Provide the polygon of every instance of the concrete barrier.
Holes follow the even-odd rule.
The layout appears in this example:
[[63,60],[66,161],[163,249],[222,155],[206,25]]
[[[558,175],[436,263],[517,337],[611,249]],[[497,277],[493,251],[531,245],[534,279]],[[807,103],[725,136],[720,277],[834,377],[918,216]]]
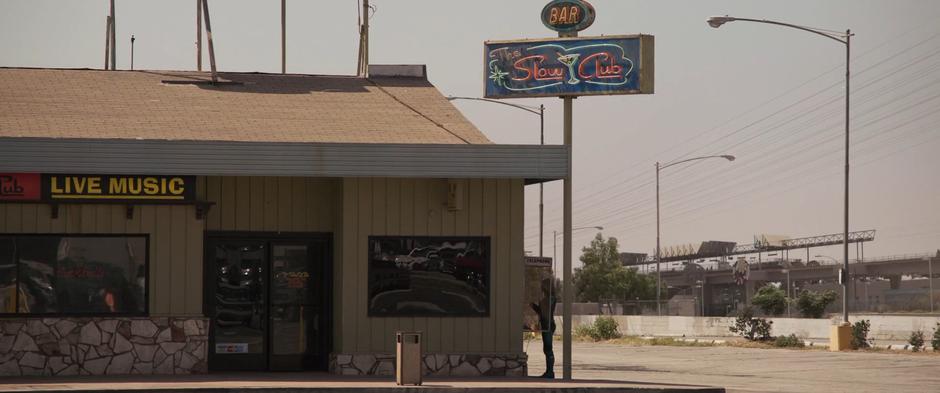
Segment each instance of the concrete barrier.
[[[731,337],[736,336],[727,329],[734,323],[734,317],[643,316],[628,316],[616,315],[612,317],[618,322],[620,334],[635,336],[695,337]],[[940,321],[940,316],[916,316],[861,314],[850,316],[850,322],[854,323],[859,320],[869,320],[871,324],[869,337],[875,340],[896,341],[906,341],[914,330],[922,330],[929,338]],[[773,322],[772,333],[774,336],[795,334],[798,338],[828,340],[830,326],[842,321],[840,316],[830,319],[784,318],[767,318]],[[593,323],[598,315],[573,315],[573,327]],[[561,318],[556,316],[556,321],[561,327]]]

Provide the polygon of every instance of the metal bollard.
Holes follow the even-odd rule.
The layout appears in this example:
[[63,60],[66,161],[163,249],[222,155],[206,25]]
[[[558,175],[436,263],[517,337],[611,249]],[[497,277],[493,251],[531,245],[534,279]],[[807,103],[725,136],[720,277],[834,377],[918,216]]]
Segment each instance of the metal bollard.
[[422,332],[407,332],[397,331],[396,336],[396,385],[422,385],[423,364],[422,357]]

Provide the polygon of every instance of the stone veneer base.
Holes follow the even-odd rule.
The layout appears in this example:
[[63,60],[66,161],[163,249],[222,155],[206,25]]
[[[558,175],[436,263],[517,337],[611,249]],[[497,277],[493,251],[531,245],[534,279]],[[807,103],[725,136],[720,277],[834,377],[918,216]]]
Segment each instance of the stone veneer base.
[[98,375],[123,374],[191,374],[207,372],[208,318],[172,317],[57,317],[53,318],[0,318],[0,376]]
[[[523,377],[527,375],[527,355],[523,353],[461,353],[455,354],[437,353],[423,355],[423,375],[430,376],[458,376],[462,377],[485,376],[512,376]],[[330,355],[329,370],[331,374],[344,375],[368,375],[391,376],[395,375],[395,355],[387,353],[354,353],[350,354],[334,353]]]

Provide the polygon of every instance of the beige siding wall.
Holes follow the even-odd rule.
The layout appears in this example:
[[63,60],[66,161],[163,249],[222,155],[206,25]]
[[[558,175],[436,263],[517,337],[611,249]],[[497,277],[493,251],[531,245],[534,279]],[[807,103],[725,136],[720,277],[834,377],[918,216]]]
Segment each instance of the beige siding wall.
[[[339,334],[334,345],[334,351],[345,353],[366,352],[392,352],[394,348],[394,331],[399,330],[417,330],[425,332],[424,343],[426,352],[521,352],[521,297],[522,284],[523,184],[521,180],[505,180],[483,179],[461,180],[464,204],[461,210],[449,211],[446,206],[447,179],[346,178],[342,188],[342,240],[337,246],[342,252],[335,296],[344,302],[336,312],[335,329]],[[367,316],[367,243],[369,235],[454,235],[487,236],[491,237],[490,316],[485,318],[422,317],[408,318],[371,318]]]
[[[343,179],[252,177],[198,177],[196,198],[214,203],[203,220],[196,220],[194,206],[152,205],[135,205],[133,219],[127,220],[124,205],[88,204],[61,204],[58,219],[52,219],[50,206],[42,204],[0,204],[0,233],[83,233],[148,234],[150,238],[150,311],[152,315],[202,316],[203,266],[204,231],[326,232],[334,234],[334,351],[347,353],[360,352],[393,352],[395,330],[419,330],[425,332],[425,349],[430,352],[521,352],[521,301],[522,280],[523,186],[522,180],[462,179],[463,208],[453,212],[446,208],[447,179],[347,178]],[[367,317],[367,243],[369,235],[453,235],[486,236],[491,237],[490,316],[485,318],[371,318]]]
[[60,204],[58,219],[52,219],[50,206],[42,204],[0,204],[0,233],[113,234],[149,234],[149,307],[151,315],[202,316],[202,250],[203,221],[196,220],[194,206],[152,205],[135,205],[133,219],[127,219],[125,205],[87,204]]

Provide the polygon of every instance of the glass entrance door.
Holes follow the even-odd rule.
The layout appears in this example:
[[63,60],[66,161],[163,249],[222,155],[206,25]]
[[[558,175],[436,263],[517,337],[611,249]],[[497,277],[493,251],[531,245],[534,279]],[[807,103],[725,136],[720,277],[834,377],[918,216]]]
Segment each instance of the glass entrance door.
[[213,320],[210,334],[210,368],[214,370],[298,370],[326,368],[329,343],[328,320],[328,276],[329,240],[321,237],[280,237],[249,239],[227,238],[211,238],[207,243],[207,291],[207,315]]

